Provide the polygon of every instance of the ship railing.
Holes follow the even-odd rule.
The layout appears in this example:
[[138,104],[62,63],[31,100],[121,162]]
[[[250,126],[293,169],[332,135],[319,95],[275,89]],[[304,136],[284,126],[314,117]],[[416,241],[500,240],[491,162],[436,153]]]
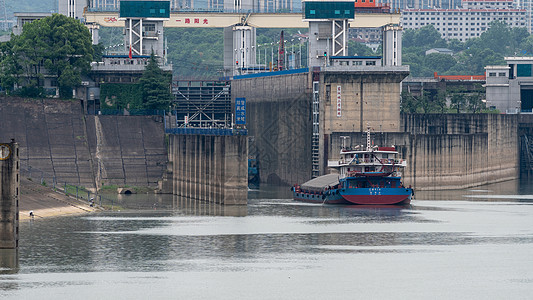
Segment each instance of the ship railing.
[[385,165],[406,166],[406,160],[402,159],[354,159],[349,161],[345,160],[329,160],[328,163],[328,167],[338,167],[342,165],[373,165],[377,163],[379,163]]

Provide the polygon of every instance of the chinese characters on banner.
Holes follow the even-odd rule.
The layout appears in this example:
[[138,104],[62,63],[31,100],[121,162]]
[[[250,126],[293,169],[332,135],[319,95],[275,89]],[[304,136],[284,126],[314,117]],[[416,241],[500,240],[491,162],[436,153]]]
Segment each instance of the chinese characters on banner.
[[176,19],[176,22],[186,24],[198,24],[207,25],[209,24],[209,20],[206,18],[185,18],[183,19]]
[[337,86],[337,117],[341,117],[341,86]]
[[235,101],[235,123],[238,125],[242,125],[246,124],[246,98],[236,98]]

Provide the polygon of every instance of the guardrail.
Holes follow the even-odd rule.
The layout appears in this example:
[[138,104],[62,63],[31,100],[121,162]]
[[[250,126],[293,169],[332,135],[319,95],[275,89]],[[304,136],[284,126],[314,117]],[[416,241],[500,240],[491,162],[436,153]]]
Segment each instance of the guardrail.
[[225,129],[213,128],[166,128],[164,132],[168,134],[187,135],[211,135],[224,136],[243,135],[247,135],[247,129],[233,129],[229,128]]
[[163,110],[138,109],[103,109],[99,110],[86,112],[91,115],[122,115],[126,116],[128,115],[143,116],[147,116],[158,115],[163,116],[165,115],[167,111]]
[[533,114],[533,109],[520,109],[516,108],[514,109],[506,109],[505,113],[508,114]]
[[70,196],[80,201],[86,201],[88,205],[94,206],[98,205],[102,207],[108,207],[113,209],[115,204],[115,199],[106,197],[88,190],[84,187],[64,181],[57,180],[56,176],[48,173],[36,168],[32,168],[31,166],[21,166],[20,171],[20,176],[38,184],[51,188],[55,191],[64,193],[65,195]]

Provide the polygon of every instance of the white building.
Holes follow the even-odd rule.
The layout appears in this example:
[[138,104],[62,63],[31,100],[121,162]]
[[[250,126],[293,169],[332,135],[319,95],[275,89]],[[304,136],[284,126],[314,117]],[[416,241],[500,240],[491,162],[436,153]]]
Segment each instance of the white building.
[[507,66],[489,66],[485,67],[486,73],[486,83],[484,86],[486,89],[486,106],[493,107],[499,110],[503,113],[532,113],[533,105],[533,57],[506,57]]
[[13,13],[16,18],[16,25],[12,27],[12,32],[16,35],[20,35],[22,32],[24,24],[31,23],[34,21],[39,20],[52,15],[51,13],[33,13],[29,12],[31,13]]
[[404,29],[418,29],[427,25],[432,25],[442,36],[445,40],[456,39],[463,42],[470,38],[478,37],[489,28],[492,21],[501,21],[508,24],[510,28],[517,27],[527,27],[529,23],[527,10],[514,8],[513,4],[513,0],[463,0],[463,8],[457,9],[406,9],[401,12],[401,24]]
[[453,9],[459,7],[461,4],[461,0],[376,0],[376,3],[385,3],[390,5],[392,9],[397,10],[401,10],[409,8],[422,9],[432,8]]
[[83,17],[83,13],[84,9],[88,6],[89,2],[88,0],[58,0],[58,13],[70,17],[77,19],[82,19]]

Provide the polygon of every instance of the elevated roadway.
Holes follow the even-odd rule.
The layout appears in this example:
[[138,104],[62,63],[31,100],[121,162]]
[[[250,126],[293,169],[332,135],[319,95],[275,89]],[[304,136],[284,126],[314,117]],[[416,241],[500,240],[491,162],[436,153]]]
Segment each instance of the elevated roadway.
[[[232,26],[237,24],[241,24],[245,21],[250,26],[258,28],[309,28],[308,22],[303,21],[301,13],[253,13],[248,15],[240,13],[218,13],[188,12],[186,13],[171,13],[170,18],[164,22],[164,27],[195,28],[222,28]],[[375,28],[384,26],[390,24],[399,24],[400,20],[400,13],[386,14],[371,13],[367,14],[356,13],[354,20],[350,22],[350,27],[355,28]],[[118,12],[86,12],[85,15],[86,22],[100,25],[106,27],[125,27],[124,21],[119,18]]]

